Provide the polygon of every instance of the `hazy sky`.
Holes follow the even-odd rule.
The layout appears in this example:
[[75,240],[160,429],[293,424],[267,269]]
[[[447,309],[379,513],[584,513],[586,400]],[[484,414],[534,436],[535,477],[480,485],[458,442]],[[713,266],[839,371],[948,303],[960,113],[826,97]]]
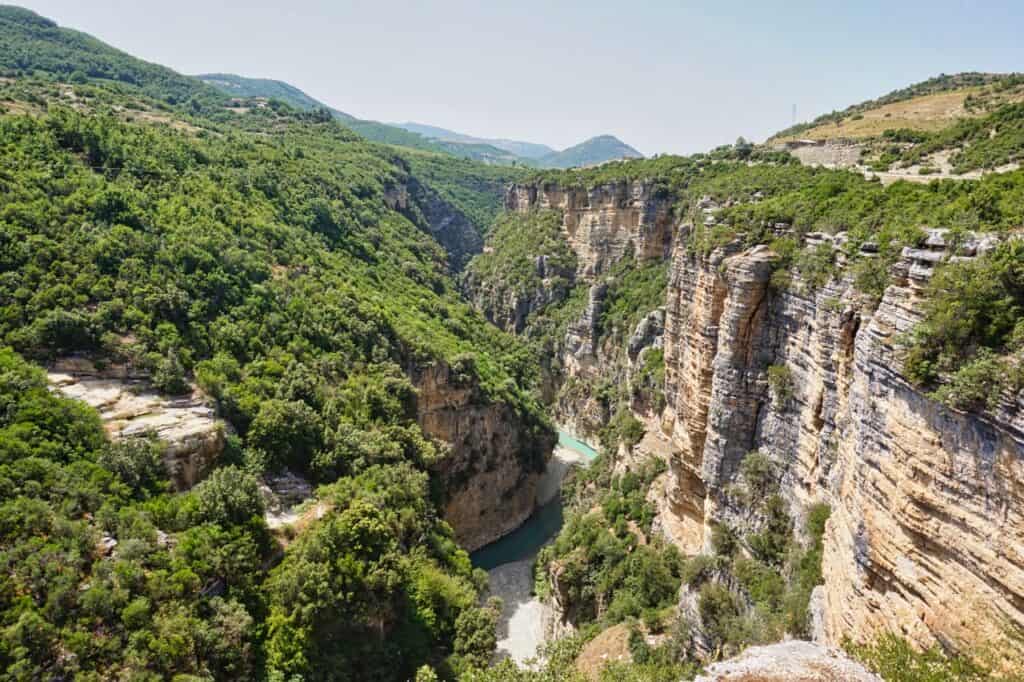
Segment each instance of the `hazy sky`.
[[242,3],[213,0],[25,0],[21,3],[67,26],[87,32],[132,54],[190,74],[217,71],[286,80],[334,107],[360,117],[386,121],[419,121],[481,136],[518,138],[562,148],[599,133],[613,133],[645,153],[699,151],[743,136],[759,140],[790,124],[794,103],[800,121],[938,74],[965,71],[1024,71],[1024,0],[914,1],[658,2],[637,0],[424,2],[295,0]]

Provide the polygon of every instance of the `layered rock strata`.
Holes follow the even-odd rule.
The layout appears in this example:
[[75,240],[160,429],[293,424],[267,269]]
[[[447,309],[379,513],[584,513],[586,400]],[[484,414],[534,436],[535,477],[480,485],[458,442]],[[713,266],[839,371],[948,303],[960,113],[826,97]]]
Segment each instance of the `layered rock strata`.
[[464,380],[446,364],[438,362],[426,368],[411,370],[410,375],[417,390],[417,419],[424,433],[446,445],[446,454],[434,466],[445,494],[444,517],[455,531],[459,543],[471,552],[512,531],[529,517],[536,505],[538,484],[555,442],[555,433],[538,423],[525,419],[504,403],[493,403],[482,398],[479,387],[472,380]]
[[[797,276],[782,292],[770,286],[774,255],[767,247],[720,249],[704,257],[677,247],[671,268],[665,338],[667,408],[661,426],[673,445],[665,491],[661,528],[688,554],[710,550],[710,525],[723,521],[741,530],[756,522],[743,502],[729,497],[744,454],[757,449],[777,462],[782,493],[797,519],[812,502],[825,501],[834,509],[825,536],[823,628],[828,642],[839,643],[845,636],[864,641],[891,630],[922,646],[938,645],[975,654],[982,643],[1024,659],[1024,651],[1012,635],[1024,625],[1024,408],[1020,396],[1005,396],[1000,409],[988,414],[965,414],[940,405],[911,384],[901,372],[899,341],[920,319],[922,288],[937,263],[949,257],[941,232],[933,232],[923,250],[906,250],[876,311],[856,294],[840,266],[838,277],[814,291]],[[966,245],[967,257],[986,247],[984,241]],[[814,235],[810,241],[841,243],[843,239]]]
[[524,212],[537,209],[554,209],[562,211],[564,233],[578,260],[578,273],[582,279],[593,279],[606,272],[615,262],[630,254],[639,260],[663,260],[670,254],[674,231],[673,202],[671,195],[660,190],[654,183],[624,180],[596,186],[590,189],[566,188],[550,183],[537,185],[517,184],[510,187],[505,196],[505,210]]
[[55,363],[48,373],[49,382],[62,394],[85,402],[99,411],[105,429],[112,438],[130,438],[154,436],[164,444],[164,461],[170,479],[177,490],[187,490],[197,483],[214,463],[224,447],[224,423],[216,418],[213,406],[196,390],[185,396],[166,396],[155,391],[144,375],[135,373],[127,366],[115,366],[99,370],[88,360],[81,358],[65,358]]

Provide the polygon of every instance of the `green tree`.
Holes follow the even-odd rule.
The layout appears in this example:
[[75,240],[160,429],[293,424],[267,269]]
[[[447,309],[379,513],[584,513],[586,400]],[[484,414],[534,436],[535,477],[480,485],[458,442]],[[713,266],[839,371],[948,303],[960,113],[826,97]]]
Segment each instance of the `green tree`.
[[207,522],[229,525],[248,523],[253,517],[261,517],[263,513],[263,505],[258,483],[253,475],[235,466],[226,466],[213,471],[208,478],[199,483],[194,490],[197,501],[197,508],[200,518]]

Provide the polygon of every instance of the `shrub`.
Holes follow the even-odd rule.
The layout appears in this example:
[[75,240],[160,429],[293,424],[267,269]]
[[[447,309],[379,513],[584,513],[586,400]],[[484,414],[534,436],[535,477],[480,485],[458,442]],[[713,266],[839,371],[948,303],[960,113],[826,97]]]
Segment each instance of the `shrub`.
[[263,517],[263,504],[257,480],[252,474],[233,466],[227,466],[213,471],[208,478],[198,484],[193,490],[198,503],[198,513],[202,521],[224,525],[234,525],[247,523],[254,517]]
[[739,618],[741,611],[741,606],[737,597],[725,587],[717,583],[707,583],[701,587],[698,598],[698,610],[704,631],[716,641],[724,643],[729,640],[734,627],[734,621]]
[[752,451],[745,456],[740,465],[740,471],[752,501],[763,501],[769,492],[777,489],[776,468],[774,464],[767,455],[759,451]]
[[972,682],[992,679],[988,671],[963,657],[946,655],[936,646],[919,652],[906,640],[893,634],[887,634],[868,644],[855,644],[849,641],[844,642],[843,646],[854,657],[860,660],[886,680],[897,682],[944,682],[951,681]]
[[270,458],[270,465],[275,467],[290,466],[303,470],[307,469],[315,451],[322,445],[322,423],[319,415],[303,402],[273,399],[263,402],[256,417],[251,424],[247,437],[249,444],[267,453]]
[[767,370],[767,374],[769,386],[775,398],[782,403],[788,402],[793,394],[792,375],[790,369],[785,364],[776,364],[770,366]]
[[988,349],[981,349],[975,358],[955,371],[949,378],[948,382],[939,387],[932,395],[939,401],[956,408],[978,410],[995,408],[1003,391],[1007,386],[1011,373],[1005,362]]
[[753,555],[758,559],[770,565],[781,566],[784,562],[785,553],[790,543],[792,528],[792,522],[786,509],[786,502],[779,494],[770,494],[764,501],[762,508],[765,519],[762,529],[757,533],[748,536],[747,541]]
[[163,461],[164,446],[154,438],[130,438],[112,442],[100,452],[97,458],[98,464],[116,475],[137,494],[166,487],[167,476]]

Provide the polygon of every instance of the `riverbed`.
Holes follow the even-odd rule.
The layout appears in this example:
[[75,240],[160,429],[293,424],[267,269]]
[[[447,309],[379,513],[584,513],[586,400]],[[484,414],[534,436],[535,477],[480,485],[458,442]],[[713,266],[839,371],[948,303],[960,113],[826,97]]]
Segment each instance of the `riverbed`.
[[539,550],[556,536],[563,524],[563,512],[560,491],[562,482],[572,466],[585,466],[597,456],[596,450],[559,429],[559,443],[538,486],[538,508],[531,517],[513,532],[473,553],[471,557],[474,565],[488,571],[491,593],[502,598],[504,603],[497,630],[498,637],[497,658],[510,658],[520,665],[536,655],[537,647],[543,643],[547,607],[533,595],[533,562]]

